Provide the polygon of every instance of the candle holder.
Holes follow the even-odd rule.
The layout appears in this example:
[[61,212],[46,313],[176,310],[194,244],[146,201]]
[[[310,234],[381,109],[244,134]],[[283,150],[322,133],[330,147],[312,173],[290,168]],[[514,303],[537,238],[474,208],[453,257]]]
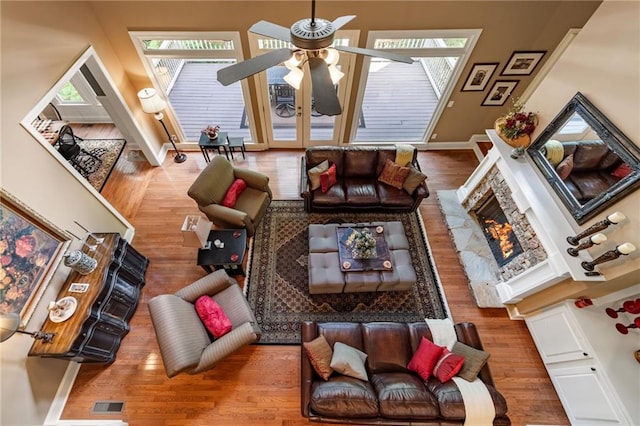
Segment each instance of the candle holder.
[[596,265],[610,261],[616,259],[622,255],[627,255],[632,252],[636,249],[634,245],[630,243],[625,243],[618,246],[613,250],[608,251],[603,254],[594,260],[590,262],[582,262],[581,265],[586,271],[594,271]]
[[592,236],[587,240],[582,243],[576,247],[572,247],[567,249],[568,254],[574,257],[578,257],[579,251],[592,247],[594,245],[598,245],[607,240],[607,238],[603,233],[599,233]]
[[640,314],[640,298],[635,300],[629,300],[625,301],[619,309],[607,308],[605,310],[606,314],[610,317],[614,319],[618,319],[618,314],[626,312],[632,314]]
[[575,236],[571,237],[567,237],[567,242],[573,246],[577,246],[582,238],[586,237],[595,233],[603,230],[609,227],[610,225],[618,223],[625,219],[625,215],[619,212],[614,212],[603,220],[596,223],[582,232]]
[[628,334],[629,333],[629,329],[635,329],[640,328],[640,317],[636,317],[633,323],[626,326],[624,324],[620,323],[616,323],[615,327],[616,327],[617,331],[624,335]]

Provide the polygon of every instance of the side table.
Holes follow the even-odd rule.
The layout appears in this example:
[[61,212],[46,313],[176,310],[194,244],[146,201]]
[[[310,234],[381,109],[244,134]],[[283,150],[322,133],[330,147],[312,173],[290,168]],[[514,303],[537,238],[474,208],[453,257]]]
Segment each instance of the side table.
[[[217,269],[223,268],[230,275],[240,275],[245,276],[243,265],[247,243],[247,234],[246,229],[217,229],[209,231],[208,241],[211,242],[210,248],[203,248],[198,250],[198,255],[197,264],[203,268],[208,274]],[[216,239],[221,243],[220,247],[216,247]]]
[[229,157],[227,149],[227,139],[228,135],[227,132],[218,132],[218,138],[214,140],[209,139],[207,135],[201,132],[200,138],[198,144],[206,163],[210,162],[210,158],[207,151],[215,149],[220,156],[221,152],[221,148],[224,152],[225,156],[229,161]]

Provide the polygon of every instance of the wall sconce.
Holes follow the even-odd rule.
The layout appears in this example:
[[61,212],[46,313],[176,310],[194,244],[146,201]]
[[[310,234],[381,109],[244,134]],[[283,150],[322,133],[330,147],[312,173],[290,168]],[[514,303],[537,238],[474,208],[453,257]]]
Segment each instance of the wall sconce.
[[590,272],[594,271],[596,265],[616,259],[622,255],[627,255],[636,250],[636,247],[632,244],[627,242],[622,244],[618,246],[613,250],[608,251],[603,254],[591,262],[582,262],[581,265],[585,270]]
[[16,313],[4,313],[0,315],[0,342],[4,342],[16,333],[31,335],[35,340],[43,340],[44,343],[51,343],[55,334],[51,333],[46,333],[41,331],[29,332],[19,329],[20,325],[20,316]]
[[609,226],[613,224],[617,224],[626,218],[626,216],[620,212],[614,212],[601,221],[596,223],[579,234],[575,236],[571,237],[567,237],[567,242],[573,246],[577,246],[582,238],[588,236],[605,229]]

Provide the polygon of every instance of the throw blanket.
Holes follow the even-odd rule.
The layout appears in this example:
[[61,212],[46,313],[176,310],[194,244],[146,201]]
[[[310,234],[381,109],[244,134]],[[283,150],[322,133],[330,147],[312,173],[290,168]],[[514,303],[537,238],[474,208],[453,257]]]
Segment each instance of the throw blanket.
[[413,157],[414,147],[408,144],[401,144],[396,146],[396,152],[395,163],[401,166],[405,166],[412,161]]
[[[465,426],[478,426],[493,425],[493,420],[495,417],[495,408],[491,397],[484,383],[478,377],[474,382],[469,382],[459,377],[455,376],[453,379],[461,393],[465,408]],[[453,324],[449,318],[444,319],[425,319],[431,331],[434,343],[441,346],[446,346],[450,351],[457,339]]]

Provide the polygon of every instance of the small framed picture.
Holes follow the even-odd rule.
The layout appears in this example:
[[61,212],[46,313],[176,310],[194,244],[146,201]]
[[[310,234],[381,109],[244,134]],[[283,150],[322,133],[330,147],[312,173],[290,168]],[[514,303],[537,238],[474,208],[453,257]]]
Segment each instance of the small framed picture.
[[79,293],[83,293],[87,291],[89,287],[89,284],[85,283],[72,283],[70,286],[69,291],[72,292]]
[[501,75],[530,75],[547,51],[514,51],[501,73]]
[[500,63],[475,63],[472,68],[461,91],[483,91],[486,87],[493,74]]
[[482,106],[502,106],[509,97],[517,85],[519,81],[515,80],[497,80],[483,101]]

